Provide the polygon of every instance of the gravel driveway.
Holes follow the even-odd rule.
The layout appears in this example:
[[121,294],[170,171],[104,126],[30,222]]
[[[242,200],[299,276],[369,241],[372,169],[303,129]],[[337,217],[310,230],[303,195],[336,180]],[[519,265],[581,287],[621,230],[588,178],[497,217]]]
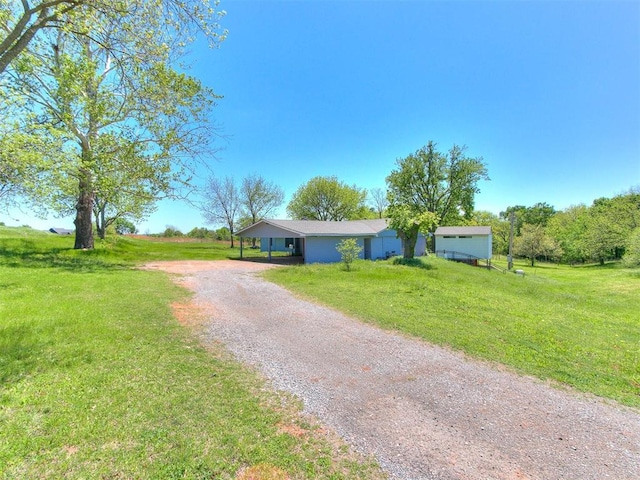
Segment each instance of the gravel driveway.
[[392,479],[640,479],[640,416],[639,412],[566,390],[557,389],[541,382],[424,342],[378,329],[335,311],[297,298],[287,291],[258,277],[255,273],[271,265],[234,261],[214,262],[167,262],[150,266],[187,275],[188,285],[196,291],[196,301],[209,306],[206,336],[212,341],[221,340],[238,358],[263,372],[276,388],[294,393],[304,402],[304,408],[338,433],[363,454],[373,455]]

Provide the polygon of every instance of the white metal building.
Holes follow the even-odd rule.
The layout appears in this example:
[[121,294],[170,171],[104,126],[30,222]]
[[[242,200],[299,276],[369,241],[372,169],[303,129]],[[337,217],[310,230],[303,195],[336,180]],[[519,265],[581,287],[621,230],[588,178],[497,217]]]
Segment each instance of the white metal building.
[[455,260],[472,262],[479,259],[488,260],[492,259],[492,232],[490,226],[464,226],[460,227],[438,227],[434,235],[435,239],[435,249],[436,255],[445,258]]

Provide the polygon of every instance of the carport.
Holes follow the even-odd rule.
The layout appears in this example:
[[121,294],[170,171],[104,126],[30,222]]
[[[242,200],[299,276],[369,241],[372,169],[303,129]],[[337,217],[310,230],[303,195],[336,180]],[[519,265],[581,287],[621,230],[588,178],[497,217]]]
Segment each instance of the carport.
[[273,239],[292,239],[293,245],[293,252],[299,253],[304,259],[305,251],[305,234],[292,228],[295,225],[283,225],[282,222],[288,221],[274,220],[260,220],[260,221],[248,227],[237,232],[240,239],[240,258],[243,259],[243,238],[247,237],[256,238],[267,239],[268,248],[267,249],[269,262],[272,260]]

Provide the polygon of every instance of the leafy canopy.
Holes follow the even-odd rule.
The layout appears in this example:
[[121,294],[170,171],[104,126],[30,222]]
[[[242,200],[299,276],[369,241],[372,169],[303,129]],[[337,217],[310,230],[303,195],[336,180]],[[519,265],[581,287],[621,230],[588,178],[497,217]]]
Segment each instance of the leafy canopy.
[[42,40],[43,35],[54,30],[72,32],[92,39],[108,47],[112,56],[122,62],[135,60],[135,53],[116,42],[104,42],[104,32],[101,27],[116,20],[119,24],[118,37],[121,41],[135,39],[139,45],[164,45],[165,49],[181,48],[192,42],[197,34],[203,34],[208,40],[211,47],[217,46],[228,34],[220,28],[219,21],[226,12],[217,9],[219,1],[202,0],[3,0],[0,5],[0,75],[4,72],[18,57],[35,43]]
[[[142,218],[153,209],[153,203],[163,196],[179,196],[181,186],[188,187],[194,167],[210,150],[209,145],[216,132],[208,118],[216,96],[195,79],[173,69],[187,45],[197,32],[204,32],[215,44],[220,38],[217,21],[220,15],[207,0],[125,0],[109,2],[95,0],[53,1],[3,3],[0,7],[0,22],[6,35],[0,39],[0,56],[19,49],[6,67],[1,67],[0,102],[6,115],[0,133],[0,142],[4,146],[12,142],[17,168],[12,168],[10,180],[37,201],[33,203],[63,214],[76,210],[76,248],[93,248],[92,215],[96,215],[98,229],[102,237],[107,226],[120,218]],[[19,36],[26,32],[33,33],[21,47]],[[23,132],[16,140],[14,131]]]
[[366,191],[355,186],[350,186],[338,180],[336,176],[326,177],[318,176],[301,186],[294,194],[286,210],[292,219],[300,219],[331,221],[353,220],[370,217],[370,210],[365,206],[366,196]]
[[446,154],[437,151],[435,143],[431,142],[404,158],[396,160],[397,167],[386,177],[389,204],[388,211],[392,228],[396,229],[403,242],[404,258],[412,258],[419,232],[425,233],[440,224],[455,225],[471,219],[474,208],[474,196],[479,190],[477,185],[480,180],[488,180],[486,167],[481,158],[470,158],[465,156],[466,147],[453,146]]
[[344,264],[347,271],[350,271],[352,263],[359,258],[359,256],[362,251],[362,247],[358,244],[357,239],[353,238],[346,238],[340,241],[336,247],[336,249],[340,254],[342,263]]

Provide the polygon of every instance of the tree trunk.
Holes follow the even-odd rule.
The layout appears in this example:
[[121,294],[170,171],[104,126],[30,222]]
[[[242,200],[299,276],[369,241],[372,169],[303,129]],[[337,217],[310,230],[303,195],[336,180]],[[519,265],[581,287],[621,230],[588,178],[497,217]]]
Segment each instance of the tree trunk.
[[96,213],[96,228],[98,236],[101,240],[104,240],[106,236],[105,212],[105,208],[100,208]]
[[415,248],[419,231],[417,226],[408,231],[399,231],[399,235],[402,241],[403,245],[403,259],[413,259],[415,254]]
[[76,205],[76,218],[74,222],[76,228],[74,249],[94,249],[92,212],[93,214],[94,193],[91,187],[91,173],[83,168],[80,172],[79,191],[78,201]]

